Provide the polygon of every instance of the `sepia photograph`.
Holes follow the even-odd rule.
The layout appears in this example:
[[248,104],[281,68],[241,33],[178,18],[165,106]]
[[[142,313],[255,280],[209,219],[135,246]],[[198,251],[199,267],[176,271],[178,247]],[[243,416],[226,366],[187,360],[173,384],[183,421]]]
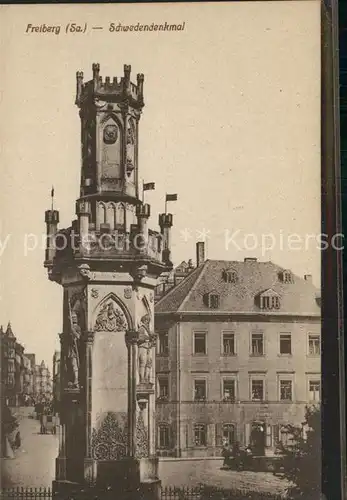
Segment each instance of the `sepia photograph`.
[[1,445],[1,499],[86,500],[201,500],[214,499],[289,500],[321,498],[321,255],[329,246],[341,250],[341,234],[330,239],[321,230],[321,2],[313,0],[296,1],[82,5],[3,5],[0,9],[2,82],[0,233]]

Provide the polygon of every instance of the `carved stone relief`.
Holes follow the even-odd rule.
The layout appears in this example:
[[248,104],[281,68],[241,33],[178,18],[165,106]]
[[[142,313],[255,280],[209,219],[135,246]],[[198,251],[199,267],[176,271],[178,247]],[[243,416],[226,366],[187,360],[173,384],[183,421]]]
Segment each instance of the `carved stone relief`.
[[105,144],[114,144],[116,141],[118,137],[118,128],[116,124],[109,124],[104,128],[103,135],[103,136]]
[[63,339],[65,355],[66,381],[68,388],[79,389],[79,373],[81,360],[80,359],[81,346],[80,346],[82,334],[85,327],[85,303],[86,299],[85,292],[85,288],[83,290],[71,293],[70,299],[68,296],[68,327]]
[[94,329],[96,331],[103,331],[107,332],[124,331],[128,328],[126,317],[121,309],[111,297],[108,301],[103,304],[97,316]]
[[151,332],[151,318],[149,312],[142,317],[140,322],[138,326],[138,364],[139,384],[146,384],[151,383],[153,362],[152,355],[153,357],[153,348],[156,342],[156,335]]
[[143,458],[148,457],[149,450],[148,449],[148,431],[145,426],[143,418],[141,413],[138,413],[137,417],[136,428],[136,458]]
[[117,460],[126,456],[127,452],[127,414],[117,414],[113,412],[108,412],[102,419],[97,428],[94,428],[92,432],[91,446],[92,450],[92,457],[97,460]]
[[136,132],[134,119],[130,117],[128,120],[127,131],[127,153],[126,166],[126,170],[128,177],[130,177],[135,167],[135,136]]

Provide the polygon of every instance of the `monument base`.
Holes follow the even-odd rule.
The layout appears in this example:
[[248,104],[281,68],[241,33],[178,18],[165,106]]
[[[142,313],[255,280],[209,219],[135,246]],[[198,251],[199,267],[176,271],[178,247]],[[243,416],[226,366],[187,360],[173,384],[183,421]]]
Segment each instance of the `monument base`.
[[[161,482],[158,476],[158,470],[159,460],[155,456],[154,458],[144,458],[140,459],[126,458],[119,460],[99,460],[85,459],[84,467],[85,473],[85,479],[84,483],[73,482],[57,478],[53,483],[53,492],[55,500],[64,500],[71,497],[87,499],[97,496],[101,500],[108,500],[116,498],[120,500],[161,500]],[[57,459],[57,472],[59,467],[62,467],[61,459]]]
[[81,484],[65,480],[54,480],[52,484],[52,489],[53,497],[57,500],[64,500],[68,498],[73,498],[76,497],[77,499],[83,489],[83,487]]
[[57,457],[55,463],[55,474],[56,480],[65,480],[66,478],[66,458],[61,457]]

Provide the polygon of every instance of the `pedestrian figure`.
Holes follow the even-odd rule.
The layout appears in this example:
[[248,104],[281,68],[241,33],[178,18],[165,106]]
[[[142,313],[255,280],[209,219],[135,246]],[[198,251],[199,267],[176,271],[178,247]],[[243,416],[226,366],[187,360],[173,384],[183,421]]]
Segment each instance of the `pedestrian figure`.
[[245,458],[245,464],[247,467],[251,466],[252,462],[252,457],[253,455],[251,447],[248,445],[245,450],[245,455],[244,460]]
[[224,459],[223,463],[223,467],[227,466],[228,464],[228,460],[230,456],[230,452],[228,444],[226,440],[223,440],[222,455]]
[[15,443],[14,441],[16,449],[20,448],[21,446],[21,438],[19,430],[16,434],[15,439]]
[[235,441],[233,445],[232,451],[232,455],[234,459],[235,467],[237,469],[239,469],[241,458],[240,447],[240,443],[237,441]]

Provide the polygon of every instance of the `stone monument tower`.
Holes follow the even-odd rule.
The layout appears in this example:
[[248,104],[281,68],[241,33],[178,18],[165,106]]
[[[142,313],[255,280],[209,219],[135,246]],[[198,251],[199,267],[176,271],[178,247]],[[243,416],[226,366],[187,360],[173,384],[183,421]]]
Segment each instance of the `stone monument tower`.
[[58,495],[78,487],[116,488],[118,494],[137,491],[149,498],[157,498],[159,481],[157,471],[158,464],[155,453],[155,372],[154,289],[158,276],[172,267],[170,260],[170,231],[172,224],[172,214],[159,214],[160,233],[149,229],[150,206],[142,202],[139,191],[139,167],[138,160],[139,124],[144,102],[143,93],[144,75],[138,73],[136,84],[131,82],[131,67],[125,64],[123,78],[101,78],[99,64],[93,64],[93,79],[84,83],[82,72],[77,73],[76,105],[80,109],[82,154],[80,196],[76,202],[76,218],[67,229],[58,230],[59,212],[52,209],[46,211],[47,243],[45,262],[49,278],[63,287],[63,322],[61,339],[61,367],[62,405],[59,455],[56,460],[56,478],[54,488]]

